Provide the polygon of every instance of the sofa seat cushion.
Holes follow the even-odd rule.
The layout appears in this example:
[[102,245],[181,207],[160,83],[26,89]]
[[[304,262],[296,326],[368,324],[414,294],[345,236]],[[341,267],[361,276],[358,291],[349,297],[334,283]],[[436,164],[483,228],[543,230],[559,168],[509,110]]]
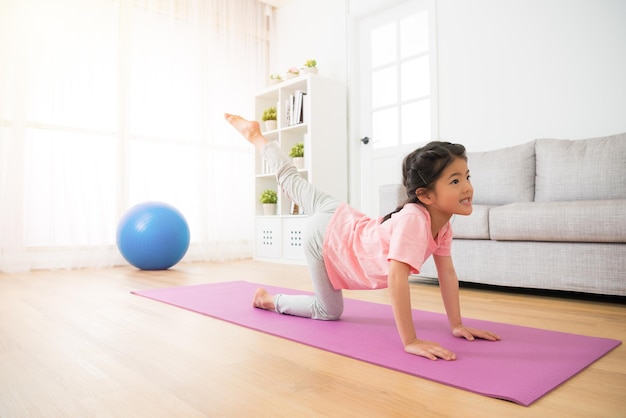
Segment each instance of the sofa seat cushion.
[[473,204],[497,205],[534,200],[535,178],[535,141],[524,144],[485,152],[467,152],[468,164],[474,189]]
[[455,215],[451,220],[452,229],[454,238],[473,239],[490,239],[489,226],[489,210],[495,206],[492,205],[473,205],[473,213],[469,216]]
[[489,214],[489,232],[492,240],[542,241],[626,243],[626,228],[625,215],[626,199],[614,200],[542,202],[520,202],[493,208]]
[[626,199],[626,177],[624,173],[626,158],[626,133],[611,136],[577,140],[537,139],[535,144],[536,162],[536,182],[535,201],[561,201],[615,199]]

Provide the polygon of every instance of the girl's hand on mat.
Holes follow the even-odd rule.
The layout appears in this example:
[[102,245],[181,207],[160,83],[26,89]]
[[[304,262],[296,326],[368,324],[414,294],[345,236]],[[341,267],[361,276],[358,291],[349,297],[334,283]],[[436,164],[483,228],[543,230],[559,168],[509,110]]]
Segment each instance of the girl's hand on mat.
[[404,348],[406,352],[412,354],[420,356],[425,357],[432,360],[436,360],[440,358],[444,360],[456,360],[456,355],[452,352],[444,348],[438,343],[429,341],[415,340],[415,341],[405,346]]
[[452,332],[455,337],[464,338],[469,341],[473,341],[476,337],[477,338],[483,339],[491,341],[499,341],[500,337],[496,334],[492,332],[480,330],[468,327],[461,325],[453,328]]

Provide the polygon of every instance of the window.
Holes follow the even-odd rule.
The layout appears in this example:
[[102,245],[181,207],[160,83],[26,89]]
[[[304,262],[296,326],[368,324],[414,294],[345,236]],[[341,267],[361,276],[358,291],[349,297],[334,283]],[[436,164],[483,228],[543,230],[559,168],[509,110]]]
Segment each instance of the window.
[[431,58],[428,11],[424,10],[400,18],[377,28],[371,30],[370,51],[372,70],[371,78],[372,104],[372,131],[376,141],[372,144],[374,148],[382,148],[427,141],[432,138],[431,115]]

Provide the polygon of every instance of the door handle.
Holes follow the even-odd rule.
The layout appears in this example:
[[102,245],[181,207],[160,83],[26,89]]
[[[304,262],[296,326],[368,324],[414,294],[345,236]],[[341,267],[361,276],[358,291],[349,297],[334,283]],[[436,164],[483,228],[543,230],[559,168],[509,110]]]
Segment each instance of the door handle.
[[369,138],[366,136],[360,139],[360,141],[365,145],[366,145],[370,142],[370,138]]

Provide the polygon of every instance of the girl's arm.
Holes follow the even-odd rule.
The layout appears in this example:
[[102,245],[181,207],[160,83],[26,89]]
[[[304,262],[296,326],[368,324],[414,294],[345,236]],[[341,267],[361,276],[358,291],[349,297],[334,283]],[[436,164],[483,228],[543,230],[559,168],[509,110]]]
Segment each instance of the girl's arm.
[[459,290],[458,279],[450,256],[433,256],[439,279],[440,290],[450,326],[452,330],[453,335],[457,337],[462,337],[470,341],[474,340],[475,337],[493,341],[500,340],[499,336],[491,332],[465,327],[462,322],[459,297]]
[[451,257],[437,256],[433,256],[437,271],[441,295],[447,315],[449,323],[452,329],[456,327],[462,326],[462,321],[460,308],[458,279],[453,265]]
[[455,354],[441,347],[438,343],[421,340],[417,338],[413,321],[412,315],[409,284],[408,280],[410,268],[407,264],[391,259],[388,280],[388,287],[390,291],[391,300],[394,317],[399,335],[406,352],[428,358],[434,360],[441,358],[447,360],[455,360]]

